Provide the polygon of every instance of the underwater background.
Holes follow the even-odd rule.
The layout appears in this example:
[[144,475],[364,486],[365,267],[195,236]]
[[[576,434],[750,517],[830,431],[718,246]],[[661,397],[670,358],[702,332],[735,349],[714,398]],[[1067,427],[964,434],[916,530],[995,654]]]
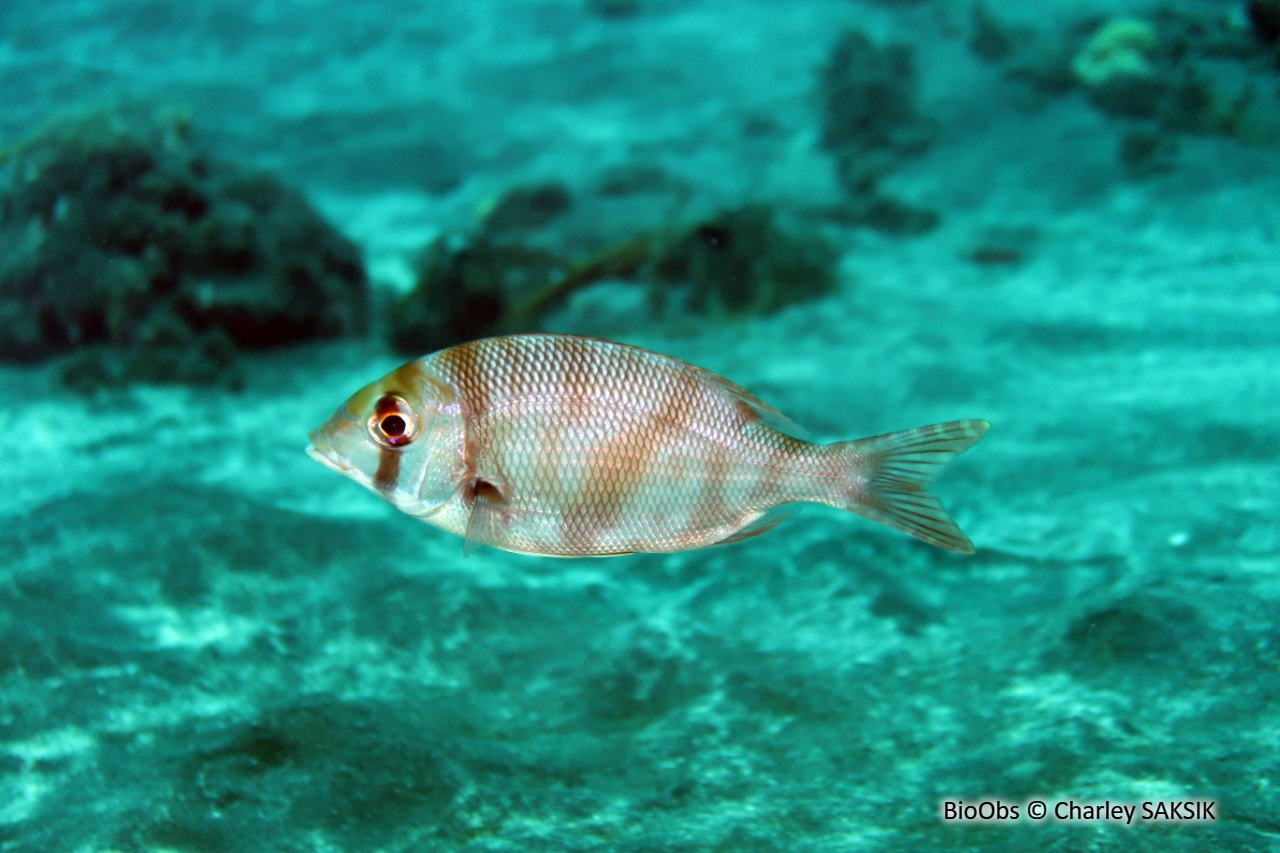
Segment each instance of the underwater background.
[[[793,0],[433,0],[421,3],[7,0],[0,4],[0,678],[0,851],[645,851],[1280,850],[1280,393],[1280,4],[1271,0]],[[683,358],[740,383],[829,442],[970,416],[992,421],[991,434],[945,473],[936,490],[979,552],[954,556],[844,513],[815,507],[768,535],[723,548],[602,560],[551,560],[484,549],[464,560],[461,540],[424,525],[305,457],[306,435],[352,392],[405,360],[472,337],[533,329],[605,336]],[[1016,820],[946,820],[957,802],[1018,808]],[[1105,803],[1136,806],[1132,820],[1069,809]]]

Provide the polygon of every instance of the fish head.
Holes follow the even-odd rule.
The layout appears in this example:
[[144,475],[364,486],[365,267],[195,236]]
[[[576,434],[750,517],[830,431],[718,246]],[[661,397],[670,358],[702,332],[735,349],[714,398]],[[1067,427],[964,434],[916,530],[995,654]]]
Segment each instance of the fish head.
[[321,426],[310,433],[307,453],[311,458],[365,486],[404,512],[421,517],[431,515],[452,497],[466,477],[464,417],[456,389],[436,374],[425,358],[405,365],[356,392]]

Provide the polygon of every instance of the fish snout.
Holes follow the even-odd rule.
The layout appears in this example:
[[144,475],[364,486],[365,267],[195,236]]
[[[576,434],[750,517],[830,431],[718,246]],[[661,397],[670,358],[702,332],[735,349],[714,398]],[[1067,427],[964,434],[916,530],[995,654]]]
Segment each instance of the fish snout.
[[327,429],[322,427],[313,431],[309,435],[309,443],[306,452],[312,459],[327,467],[340,473],[347,474],[352,470],[352,466],[342,456],[334,446]]

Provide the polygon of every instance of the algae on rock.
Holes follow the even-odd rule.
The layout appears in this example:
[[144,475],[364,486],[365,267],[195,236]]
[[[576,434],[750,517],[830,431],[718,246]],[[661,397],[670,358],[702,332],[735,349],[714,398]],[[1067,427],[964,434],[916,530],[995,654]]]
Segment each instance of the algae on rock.
[[846,208],[841,217],[851,224],[864,225],[891,233],[912,234],[929,231],[938,223],[938,214],[887,194],[882,187],[883,180],[908,161],[924,154],[932,144],[935,126],[918,111],[918,79],[910,46],[903,44],[877,45],[864,33],[852,29],[843,34],[834,47],[820,78],[820,93],[822,101],[821,143],[835,158],[837,176],[847,193]]
[[88,386],[123,381],[212,381],[232,370],[236,348],[261,348],[352,333],[365,327],[368,291],[359,249],[324,221],[303,196],[266,173],[215,159],[193,140],[188,117],[170,109],[129,106],[102,111],[59,123],[9,151],[0,163],[0,358],[30,362],[80,352],[66,374],[72,383]]

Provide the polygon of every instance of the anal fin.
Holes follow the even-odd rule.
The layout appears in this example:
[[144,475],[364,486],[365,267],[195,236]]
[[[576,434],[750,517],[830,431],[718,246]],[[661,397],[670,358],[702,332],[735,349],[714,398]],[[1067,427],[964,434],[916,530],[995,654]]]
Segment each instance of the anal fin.
[[799,507],[795,505],[782,505],[772,507],[738,530],[713,544],[718,545],[724,545],[742,541],[765,533],[775,528],[793,516],[799,511]]

